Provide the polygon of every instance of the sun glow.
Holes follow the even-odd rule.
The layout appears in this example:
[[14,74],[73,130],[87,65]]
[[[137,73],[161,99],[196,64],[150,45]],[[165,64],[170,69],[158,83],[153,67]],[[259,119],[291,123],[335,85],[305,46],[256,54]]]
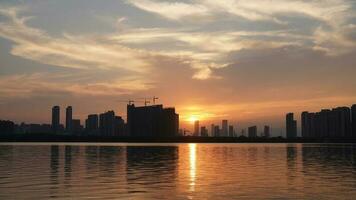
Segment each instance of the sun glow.
[[188,117],[188,121],[191,123],[193,123],[198,120],[199,120],[199,117],[196,115],[192,115]]

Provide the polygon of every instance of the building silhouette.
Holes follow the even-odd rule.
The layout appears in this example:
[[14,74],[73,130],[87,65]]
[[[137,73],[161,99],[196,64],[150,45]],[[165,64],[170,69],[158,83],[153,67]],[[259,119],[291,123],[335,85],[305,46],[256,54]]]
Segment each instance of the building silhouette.
[[253,138],[257,137],[257,126],[250,126],[252,127],[248,127],[248,136],[249,138]]
[[354,130],[353,126],[355,126],[356,120],[353,120],[355,115],[355,111],[356,107],[352,106],[351,109],[348,107],[340,107],[329,109],[323,109],[319,112],[314,113],[310,113],[306,111],[301,114],[302,128],[302,137],[308,138],[348,138],[355,137]]
[[227,137],[228,135],[228,120],[222,120],[222,125],[221,136],[223,137]]
[[208,131],[206,127],[204,126],[201,127],[200,136],[204,137],[208,137]]
[[270,137],[270,126],[265,125],[264,128],[263,137],[268,138]]
[[94,135],[98,134],[98,125],[99,119],[97,114],[89,114],[85,122],[85,129],[87,134],[94,134]]
[[83,126],[81,124],[80,119],[72,119],[70,130],[70,133],[77,134],[75,135],[79,135],[81,134],[83,130]]
[[[137,107],[133,104],[127,104],[127,128],[129,136],[138,137],[154,137],[174,136],[178,134],[179,124],[179,115],[176,113],[174,108],[163,108],[163,105],[157,105]],[[198,131],[199,134],[199,128]]]
[[215,125],[213,124],[211,124],[211,128],[210,135],[211,137],[215,137]]
[[356,104],[355,104],[354,105],[353,104],[351,108],[351,112],[352,128],[352,136],[355,137],[356,137]]
[[103,136],[114,136],[115,134],[115,115],[114,111],[108,111],[99,115],[99,124],[100,134]]
[[13,134],[15,130],[15,126],[14,122],[7,120],[0,120],[0,134]]
[[229,136],[230,137],[234,137],[234,128],[231,124],[229,127],[228,137]]
[[194,121],[194,131],[193,135],[195,136],[199,136],[199,132],[200,128],[199,124],[199,120],[195,120],[197,121]]
[[286,137],[289,138],[296,138],[297,136],[297,122],[298,121],[294,120],[294,114],[292,113],[288,113],[286,116]]
[[67,133],[71,133],[72,131],[72,106],[68,106],[66,109],[66,131]]
[[53,133],[57,133],[60,132],[61,127],[60,126],[60,107],[58,106],[53,106],[52,109],[52,131]]
[[217,124],[214,128],[214,137],[220,137],[220,132],[221,132],[219,127]]

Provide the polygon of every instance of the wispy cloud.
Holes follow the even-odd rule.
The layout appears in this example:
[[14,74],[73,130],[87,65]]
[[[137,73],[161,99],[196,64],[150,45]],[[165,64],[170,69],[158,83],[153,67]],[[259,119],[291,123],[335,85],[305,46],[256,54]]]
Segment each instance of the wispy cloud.
[[19,8],[9,8],[7,9],[1,9],[0,14],[8,18],[8,20],[0,23],[0,36],[14,42],[15,44],[11,52],[14,55],[37,61],[41,63],[65,67],[85,69],[88,68],[100,68],[105,69],[116,68],[139,73],[143,73],[148,71],[150,67],[145,58],[149,56],[146,52],[111,43],[104,38],[106,37],[94,36],[75,36],[68,34],[64,34],[64,36],[59,38],[52,37],[45,32],[35,28],[30,27],[25,23],[31,18],[27,17],[19,17],[18,14]]
[[131,94],[134,92],[148,90],[154,87],[152,82],[144,81],[137,77],[128,77],[105,81],[87,82],[82,83],[70,81],[63,81],[64,78],[77,78],[68,73],[61,73],[57,74],[49,73],[34,73],[30,74],[22,74],[2,76],[0,78],[0,97],[1,99],[14,97],[19,98],[32,98],[30,97],[46,94],[46,96],[66,93],[72,95],[83,96],[87,95],[92,96],[116,96],[126,94]]

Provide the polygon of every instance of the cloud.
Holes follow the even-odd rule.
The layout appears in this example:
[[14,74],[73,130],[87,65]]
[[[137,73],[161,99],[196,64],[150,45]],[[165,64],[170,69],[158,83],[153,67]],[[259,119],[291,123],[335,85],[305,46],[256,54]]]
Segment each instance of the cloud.
[[[203,14],[215,18],[216,23],[223,21],[227,14],[233,17],[239,17],[254,22],[274,22],[288,27],[290,22],[293,22],[293,17],[298,16],[303,16],[315,21],[314,33],[311,36],[313,41],[311,48],[318,51],[322,51],[329,55],[338,55],[349,52],[355,48],[355,38],[351,39],[346,36],[350,32],[354,33],[354,28],[351,30],[349,21],[355,18],[352,1],[342,0],[313,0],[309,1],[293,0],[276,0],[272,1],[266,0],[259,0],[255,1],[245,0],[195,0],[188,3],[168,2],[148,0],[143,1],[129,0],[131,4],[141,9],[161,16],[170,20],[178,20],[184,22],[194,20],[196,18],[187,16],[200,16]],[[236,45],[236,41],[224,41],[221,46],[219,38],[214,37],[212,42],[206,44],[213,48],[221,48],[222,46],[228,50],[231,46]],[[203,42],[204,37],[199,41],[195,40],[196,37],[192,36],[190,43]],[[202,9],[184,9],[186,8],[204,8]],[[214,42],[216,44],[209,45]],[[211,40],[211,38],[206,39]]]
[[96,36],[75,36],[68,34],[64,34],[64,37],[58,38],[52,37],[41,30],[27,26],[26,23],[30,18],[26,17],[19,17],[17,13],[19,9],[13,8],[8,9],[1,9],[0,14],[7,17],[8,21],[0,23],[0,36],[14,42],[15,44],[11,52],[14,55],[46,64],[65,67],[84,69],[92,68],[107,69],[115,68],[138,73],[143,73],[150,70],[150,66],[147,62],[148,53],[136,49],[128,48],[124,46],[113,44],[104,37]]
[[208,11],[209,11],[205,6],[197,4],[190,4],[179,2],[172,2],[174,3],[158,1],[150,0],[129,0],[128,2],[133,5],[139,8],[148,12],[154,13],[166,18],[173,20],[181,20],[179,19],[186,18],[196,16],[207,16],[209,15]]
[[[87,95],[92,96],[116,96],[126,94],[131,94],[135,92],[148,90],[154,87],[153,82],[144,81],[139,77],[134,77],[117,78],[112,80],[104,81],[87,82],[81,83],[74,80],[79,78],[67,73],[59,73],[55,74],[51,73],[33,73],[31,74],[25,74],[9,75],[0,77],[0,85],[2,86],[0,89],[0,99],[15,97],[18,98],[29,98],[35,96],[41,96],[42,94],[51,95],[63,94],[64,93],[71,95],[83,96]],[[73,79],[70,81],[63,81],[63,79],[67,79],[69,78]]]

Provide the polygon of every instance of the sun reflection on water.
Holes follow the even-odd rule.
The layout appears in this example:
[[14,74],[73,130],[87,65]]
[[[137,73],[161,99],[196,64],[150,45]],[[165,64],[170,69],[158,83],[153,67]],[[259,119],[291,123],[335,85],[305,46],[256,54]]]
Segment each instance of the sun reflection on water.
[[195,191],[195,187],[196,173],[196,144],[189,144],[189,154],[190,170],[190,191]]

